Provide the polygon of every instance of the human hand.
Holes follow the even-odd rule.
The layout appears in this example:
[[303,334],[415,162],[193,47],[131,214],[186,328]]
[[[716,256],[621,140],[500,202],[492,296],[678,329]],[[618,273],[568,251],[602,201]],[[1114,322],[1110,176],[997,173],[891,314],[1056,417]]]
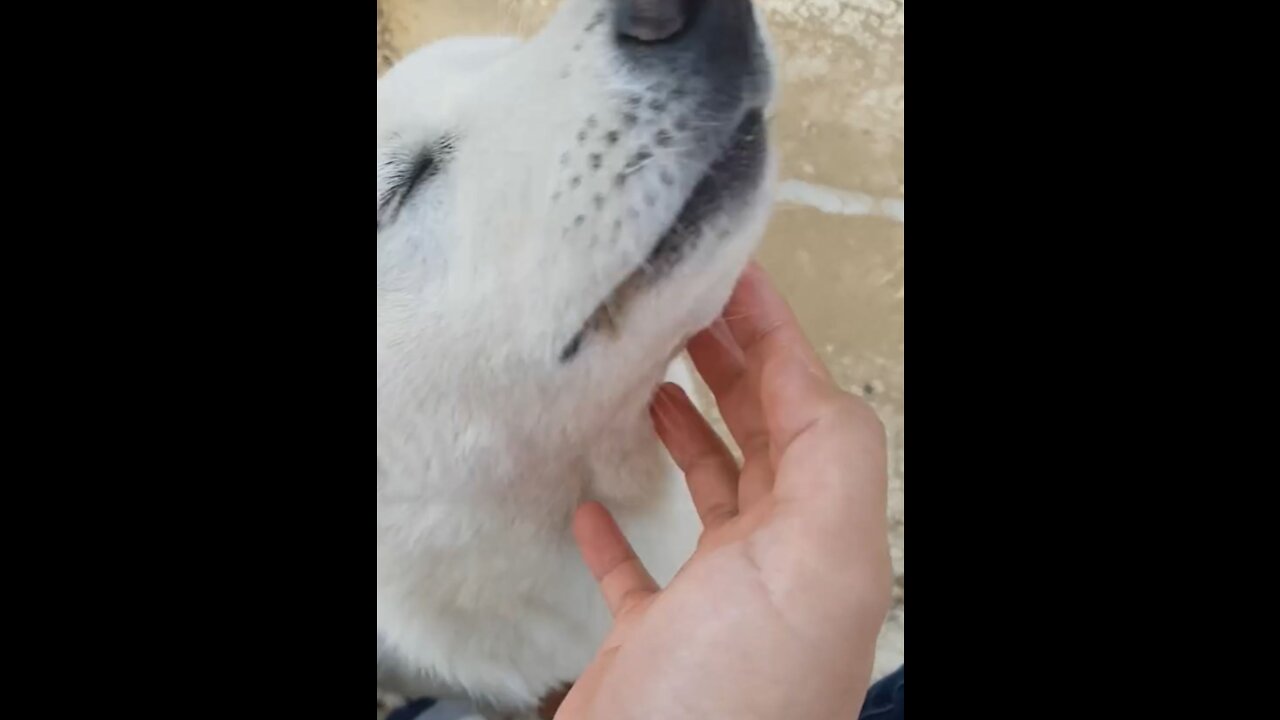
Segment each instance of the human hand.
[[885,516],[887,477],[884,432],[869,406],[835,386],[788,308],[761,269],[752,265],[737,286],[721,321],[689,342],[689,353],[715,396],[727,426],[744,454],[742,468],[678,386],[663,385],[651,406],[655,429],[684,474],[705,529],[693,555],[665,590],[657,587],[604,507],[590,502],[577,510],[573,530],[587,565],[597,580],[616,623],[595,658],[560,706],[556,720],[683,718],[855,718],[863,700],[872,667],[875,642],[890,603],[892,576]]

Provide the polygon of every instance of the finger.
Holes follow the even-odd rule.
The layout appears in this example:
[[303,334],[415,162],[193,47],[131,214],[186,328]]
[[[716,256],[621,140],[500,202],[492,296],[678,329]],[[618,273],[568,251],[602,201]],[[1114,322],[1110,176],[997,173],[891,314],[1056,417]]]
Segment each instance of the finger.
[[741,450],[745,461],[750,461],[767,450],[767,434],[762,415],[758,392],[750,375],[745,356],[723,320],[718,320],[711,327],[694,336],[688,345],[688,351],[696,367],[715,397],[718,407],[727,427]]
[[[814,372],[826,376],[826,371],[798,324],[794,315],[759,265],[752,263],[747,267],[735,288],[723,314],[724,328],[715,326],[695,337],[689,346],[690,355],[716,397],[722,416],[743,453],[745,465],[749,467],[763,454],[776,457],[776,449],[771,447],[760,398],[760,377],[765,364],[780,352],[789,356],[799,352]],[[743,488],[739,490],[765,491],[769,488]]]
[[730,452],[679,386],[667,382],[660,388],[651,407],[656,431],[676,463],[684,473],[694,505],[705,528],[711,530],[737,514],[737,485],[738,469]]
[[838,498],[858,496],[877,505],[884,493],[887,467],[884,430],[873,410],[862,400],[842,391],[825,376],[815,373],[804,358],[796,356],[774,358],[762,372],[762,401],[769,428],[773,464],[777,474],[776,493],[784,496],[825,498],[834,504]]
[[724,312],[726,323],[737,344],[743,351],[747,366],[761,369],[772,358],[781,354],[792,355],[798,352],[812,370],[822,376],[830,377],[804,333],[792,310],[775,288],[767,275],[759,265],[753,262],[747,267],[734,290]]
[[611,614],[616,618],[630,607],[655,593],[658,588],[609,513],[599,502],[588,502],[577,509],[573,521],[573,533],[586,565],[598,583]]
[[744,354],[734,338],[723,318],[718,318],[712,325],[695,335],[688,344],[687,348],[699,373],[712,391],[717,397],[728,392],[743,375],[746,367]]

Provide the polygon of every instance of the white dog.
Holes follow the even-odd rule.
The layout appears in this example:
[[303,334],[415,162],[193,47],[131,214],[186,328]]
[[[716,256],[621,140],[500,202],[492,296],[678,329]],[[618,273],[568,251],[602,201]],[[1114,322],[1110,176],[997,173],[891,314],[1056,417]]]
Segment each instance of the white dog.
[[410,695],[466,695],[499,713],[528,713],[547,692],[574,680],[588,663],[610,624],[607,612],[568,531],[574,509],[587,498],[605,502],[657,580],[666,583],[691,553],[701,528],[682,480],[653,433],[646,405],[664,374],[688,385],[683,364],[670,365],[689,336],[715,319],[763,232],[774,173],[762,113],[772,93],[771,65],[760,25],[749,0],[566,0],[548,26],[533,39],[471,38],[441,41],[410,56],[377,82],[377,618],[379,687]]

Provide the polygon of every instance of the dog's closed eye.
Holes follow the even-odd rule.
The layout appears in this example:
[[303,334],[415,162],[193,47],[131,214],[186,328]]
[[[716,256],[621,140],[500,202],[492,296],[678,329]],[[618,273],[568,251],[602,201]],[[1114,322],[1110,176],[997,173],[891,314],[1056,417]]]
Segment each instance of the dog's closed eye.
[[380,173],[385,179],[384,188],[377,201],[377,222],[379,230],[387,223],[393,220],[408,199],[412,197],[415,190],[440,174],[452,153],[455,143],[453,136],[445,136],[416,153],[391,152],[381,165]]

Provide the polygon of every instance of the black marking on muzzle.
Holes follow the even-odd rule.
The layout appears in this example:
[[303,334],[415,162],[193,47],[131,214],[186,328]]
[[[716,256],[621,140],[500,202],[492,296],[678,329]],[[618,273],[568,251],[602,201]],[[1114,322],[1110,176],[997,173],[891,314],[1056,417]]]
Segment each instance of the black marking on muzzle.
[[[762,111],[754,109],[745,113],[734,132],[732,142],[709,167],[686,201],[676,219],[650,250],[644,261],[623,280],[593,312],[560,353],[559,360],[563,365],[579,354],[586,339],[602,330],[614,336],[632,298],[664,277],[686,257],[705,241],[704,223],[725,209],[725,204],[746,196],[759,185],[764,175],[767,141],[767,131]],[[643,147],[628,163],[638,166],[653,157],[648,149]],[[623,183],[627,175],[619,173],[618,180]],[[716,238],[723,240],[727,233],[719,233]]]

